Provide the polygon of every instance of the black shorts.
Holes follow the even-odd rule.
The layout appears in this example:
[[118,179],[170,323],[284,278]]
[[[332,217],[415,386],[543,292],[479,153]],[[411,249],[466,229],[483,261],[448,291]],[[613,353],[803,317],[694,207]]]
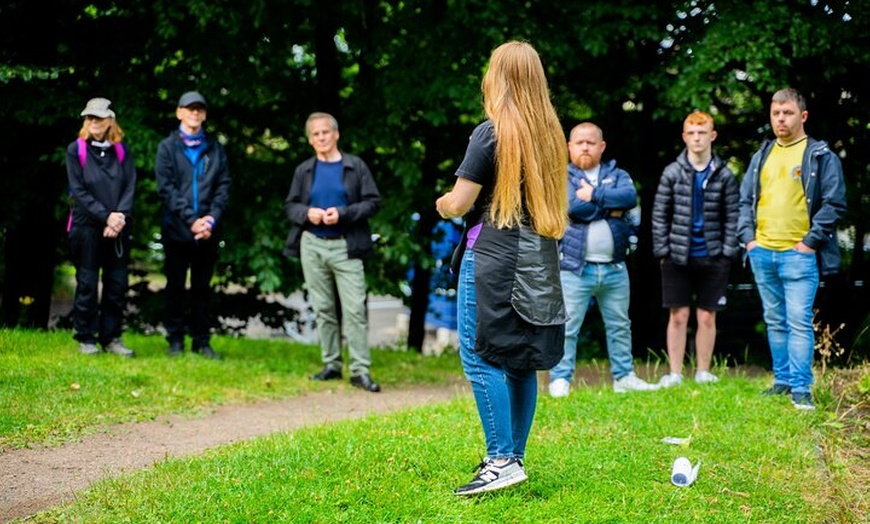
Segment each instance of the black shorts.
[[726,294],[732,260],[726,257],[690,257],[687,266],[674,264],[670,258],[663,259],[661,264],[662,286],[662,304],[664,308],[676,308],[690,306],[694,295],[697,302],[697,306],[708,311],[719,311],[725,308],[727,302]]

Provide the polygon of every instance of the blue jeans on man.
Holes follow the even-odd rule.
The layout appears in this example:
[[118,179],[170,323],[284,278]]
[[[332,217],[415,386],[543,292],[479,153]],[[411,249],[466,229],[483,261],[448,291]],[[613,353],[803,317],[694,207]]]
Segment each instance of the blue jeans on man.
[[618,380],[633,372],[633,363],[631,345],[631,323],[628,313],[630,298],[630,284],[628,272],[624,262],[606,263],[594,263],[586,262],[580,271],[561,271],[560,277],[568,319],[566,328],[563,359],[550,372],[550,380],[563,379],[571,382],[576,366],[577,344],[579,333],[592,298],[595,297],[605,325],[607,350],[613,379]]
[[457,298],[457,323],[460,359],[465,375],[471,386],[484,432],[487,458],[523,458],[536,407],[537,395],[537,375],[535,370],[522,370],[506,368],[482,358],[475,352],[476,338],[476,293],[474,275],[474,252],[469,248],[464,254],[459,275]]
[[785,251],[774,251],[757,246],[747,252],[763,307],[774,376],[774,385],[790,386],[792,393],[809,393],[813,380],[812,367],[814,351],[813,305],[819,282],[819,272],[815,254],[799,252],[793,249]]

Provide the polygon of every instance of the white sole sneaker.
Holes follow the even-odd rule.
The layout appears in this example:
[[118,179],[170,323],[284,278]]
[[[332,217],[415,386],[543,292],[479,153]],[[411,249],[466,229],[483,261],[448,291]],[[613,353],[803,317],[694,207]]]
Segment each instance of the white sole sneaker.
[[95,355],[100,353],[101,351],[96,344],[92,343],[79,343],[79,353],[87,355]]
[[715,383],[719,381],[718,377],[708,371],[700,371],[695,373],[694,380],[696,383],[701,384]]
[[668,388],[676,386],[682,384],[683,380],[683,375],[676,373],[669,373],[661,378],[658,383],[659,388]]
[[653,391],[659,389],[659,385],[649,383],[639,378],[633,372],[613,382],[613,390],[617,393],[624,393],[632,391]]
[[567,397],[570,392],[570,383],[568,380],[559,378],[551,381],[548,387],[549,392],[550,396],[556,398],[560,398]]
[[454,494],[458,496],[466,496],[499,490],[524,482],[528,479],[521,461],[518,459],[511,459],[503,465],[497,466],[491,459],[486,459],[479,466],[480,470],[472,481],[454,490]]

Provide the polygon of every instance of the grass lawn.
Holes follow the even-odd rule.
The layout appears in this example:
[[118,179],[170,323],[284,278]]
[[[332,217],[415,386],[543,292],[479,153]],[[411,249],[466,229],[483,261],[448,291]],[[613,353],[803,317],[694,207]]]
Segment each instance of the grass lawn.
[[[866,435],[852,430],[855,422],[837,409],[842,398],[827,380],[820,380],[815,394],[821,408],[815,412],[797,412],[786,398],[759,395],[771,380],[718,369],[723,381],[702,387],[692,383],[659,392],[617,395],[606,385],[575,388],[567,399],[554,399],[541,394],[525,463],[530,481],[507,490],[468,499],[455,498],[451,489],[469,480],[485,448],[472,396],[406,411],[277,434],[218,448],[194,458],[166,460],[146,470],[94,484],[71,505],[40,514],[27,522],[187,522],[458,523],[472,522],[709,523],[772,523],[867,522]],[[67,332],[0,331],[0,442],[4,448],[67,441],[108,423],[149,419],[163,413],[195,413],[205,405],[291,396],[325,386],[307,381],[307,374],[318,369],[319,349],[286,342],[217,338],[213,346],[229,358],[218,363],[189,356],[175,362],[163,356],[165,344],[161,338],[129,335],[124,338],[141,356],[127,361],[107,355],[89,358],[78,355]],[[461,372],[456,354],[425,358],[413,353],[376,351],[376,380],[389,387],[450,382]],[[671,464],[679,455],[701,463],[698,481],[690,487],[674,487],[669,480]],[[870,373],[866,368],[850,377],[866,406]],[[662,443],[665,436],[688,438],[682,446]]]

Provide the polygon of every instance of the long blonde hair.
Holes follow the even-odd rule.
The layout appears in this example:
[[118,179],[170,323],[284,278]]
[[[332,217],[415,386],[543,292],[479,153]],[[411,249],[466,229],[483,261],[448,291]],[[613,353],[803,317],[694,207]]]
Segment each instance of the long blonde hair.
[[[113,143],[117,143],[122,141],[125,134],[115,118],[109,118],[110,122],[110,126],[107,130],[105,139]],[[81,128],[77,136],[84,139],[89,139],[88,124],[88,119],[85,117]]]
[[496,141],[496,178],[490,209],[490,219],[498,228],[509,228],[523,223],[527,213],[528,223],[539,235],[558,239],[562,237],[567,226],[567,163],[568,159],[565,134],[552,104],[545,74],[539,55],[531,45],[525,42],[511,41],[501,45],[493,51],[482,84],[485,114],[493,122]]

